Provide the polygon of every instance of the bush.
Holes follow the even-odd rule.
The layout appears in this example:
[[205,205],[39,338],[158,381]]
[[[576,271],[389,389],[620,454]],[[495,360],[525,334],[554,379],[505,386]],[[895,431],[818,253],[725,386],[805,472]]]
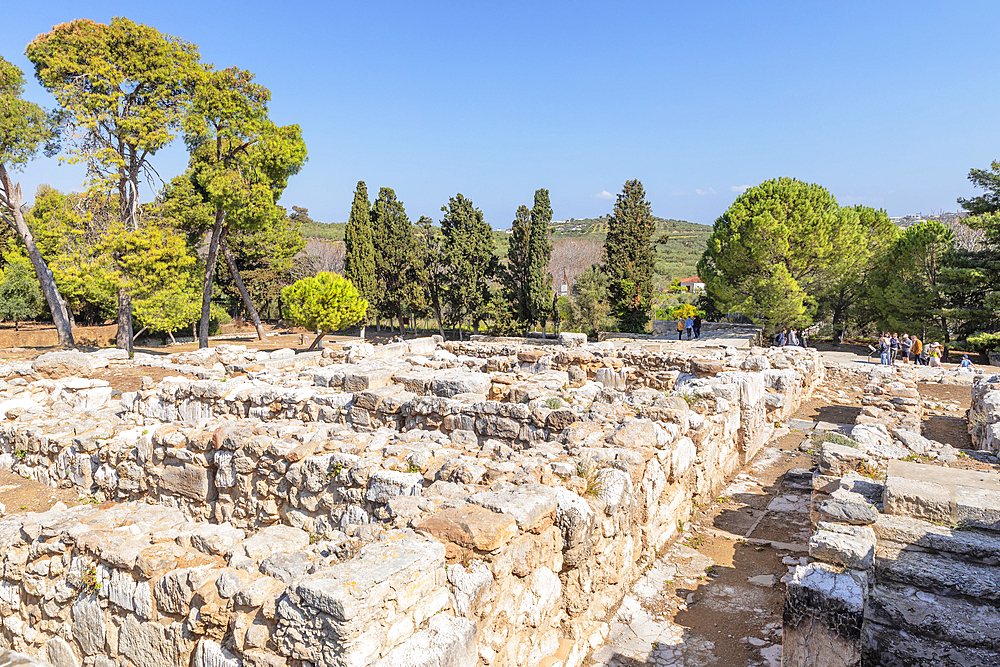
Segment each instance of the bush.
[[970,347],[980,353],[985,353],[1000,348],[1000,332],[994,333],[982,333],[968,337],[967,342]]
[[42,310],[43,300],[39,284],[34,271],[29,261],[26,257],[18,255],[7,256],[7,264],[2,273],[0,280],[0,319],[14,322],[16,331],[19,321],[32,319],[38,316]]
[[357,290],[350,281],[337,274],[322,271],[314,277],[305,278],[282,289],[282,299],[286,303],[284,313],[286,318],[295,324],[316,332],[318,336],[313,345],[327,332],[340,330],[351,326],[363,320],[369,303],[360,296]]

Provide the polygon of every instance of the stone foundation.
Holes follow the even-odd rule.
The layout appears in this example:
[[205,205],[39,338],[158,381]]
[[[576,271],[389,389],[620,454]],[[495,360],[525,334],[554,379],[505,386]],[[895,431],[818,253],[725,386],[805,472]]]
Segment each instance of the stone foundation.
[[[362,344],[312,355],[260,354],[232,346],[153,361],[206,379],[169,378],[136,392],[115,395],[106,385],[85,379],[41,378],[36,368],[13,368],[0,386],[0,465],[53,486],[74,486],[86,497],[82,506],[2,518],[3,564],[0,598],[5,618],[0,645],[61,665],[176,665],[215,667],[302,665],[578,665],[607,635],[606,618],[641,571],[690,515],[692,502],[714,497],[726,479],[752,459],[773,431],[824,378],[816,353],[808,350],[751,350],[749,355],[723,350],[684,355],[609,345],[513,346],[509,355],[487,342],[441,345],[427,339],[380,347]],[[86,368],[92,354],[58,362]],[[106,364],[137,364],[112,356]]]

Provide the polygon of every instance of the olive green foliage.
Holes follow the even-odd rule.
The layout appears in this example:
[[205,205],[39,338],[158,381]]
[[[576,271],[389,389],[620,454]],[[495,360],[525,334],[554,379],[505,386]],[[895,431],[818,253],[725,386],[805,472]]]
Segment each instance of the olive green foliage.
[[419,289],[410,307],[421,314],[433,314],[438,324],[440,334],[444,336],[443,321],[443,310],[446,298],[447,270],[443,249],[444,237],[440,229],[433,224],[433,220],[427,216],[422,216],[413,228],[415,252],[415,280]]
[[319,333],[344,329],[360,322],[364,319],[369,303],[360,296],[357,290],[350,281],[337,274],[322,271],[317,276],[302,279],[282,290],[282,298],[285,305],[284,313],[286,318],[297,325]]
[[948,301],[941,279],[946,259],[952,248],[952,231],[938,221],[928,220],[911,226],[902,233],[889,251],[885,261],[873,271],[870,288],[870,296],[878,313],[878,324],[881,329],[902,332],[916,333],[925,341],[933,339],[947,343],[950,339]]
[[613,213],[608,219],[603,256],[604,269],[607,274],[612,313],[618,320],[622,331],[642,332],[649,318],[648,314],[652,304],[654,260],[653,234],[655,225],[642,185],[638,180],[628,180],[617,198]]
[[974,335],[968,337],[967,341],[970,347],[981,353],[1000,349],[1000,333],[982,333]]
[[566,328],[581,330],[589,334],[595,334],[601,330],[607,330],[612,323],[609,317],[611,310],[609,298],[609,278],[599,265],[592,265],[578,277],[571,291],[571,298],[559,298],[556,303],[560,320]]
[[38,281],[30,262],[23,254],[11,252],[5,258],[5,265],[0,276],[0,319],[7,321],[14,321],[16,330],[18,322],[37,317],[41,312],[44,303]]
[[959,198],[958,203],[972,214],[963,221],[969,226],[982,232],[982,239],[978,246],[970,249],[957,248],[949,255],[941,277],[944,291],[948,292],[953,318],[961,322],[957,329],[961,335],[1000,330],[1000,162],[993,161],[989,169],[972,169],[968,176],[970,182],[985,193],[972,198]]
[[485,316],[490,298],[490,283],[496,275],[496,259],[493,254],[494,242],[493,229],[485,222],[482,212],[460,193],[450,199],[448,204],[442,208],[444,215],[441,221],[441,227],[444,240],[442,249],[447,267],[448,282],[445,291],[447,301],[451,309],[451,321],[456,324],[471,319],[476,327]]
[[196,46],[125,18],[115,18],[107,25],[82,18],[55,26],[50,32],[40,35],[27,46],[26,53],[34,65],[37,79],[57,100],[64,128],[63,137],[69,152],[69,162],[86,162],[91,189],[97,192],[116,192],[121,220],[129,227],[137,226],[140,179],[149,169],[149,159],[173,139],[186,115],[194,86],[203,76]]
[[377,296],[377,270],[374,243],[374,232],[371,222],[371,206],[368,199],[367,188],[364,181],[359,181],[356,188],[350,215],[345,231],[345,277],[355,285],[362,297],[375,305]]
[[48,115],[37,105],[22,98],[25,82],[24,76],[20,69],[0,56],[0,163],[12,168],[18,168],[24,165],[34,157],[40,146],[52,137],[52,130]]
[[885,213],[864,209],[841,208],[826,188],[789,178],[780,178],[767,181],[744,192],[716,222],[698,269],[709,295],[721,312],[742,314],[772,330],[788,327],[802,327],[810,324],[822,303],[843,320],[845,309],[857,299],[864,276],[893,233]]

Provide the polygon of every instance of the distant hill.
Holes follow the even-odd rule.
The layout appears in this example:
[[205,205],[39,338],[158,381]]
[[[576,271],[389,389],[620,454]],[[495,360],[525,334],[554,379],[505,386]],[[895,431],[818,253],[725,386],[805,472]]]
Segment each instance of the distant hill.
[[[598,262],[607,231],[607,215],[597,218],[573,219],[553,222],[551,240],[554,246],[553,261],[550,270],[556,278],[556,285],[566,282],[572,284],[576,275],[592,263]],[[656,222],[655,240],[665,242],[656,244],[656,259],[655,270],[659,284],[697,275],[696,265],[706,246],[713,227],[681,220],[654,218]],[[309,220],[302,223],[302,235],[308,239],[317,239],[329,242],[344,242],[346,223],[326,223]],[[494,232],[496,243],[495,254],[505,258],[509,242],[509,229]]]

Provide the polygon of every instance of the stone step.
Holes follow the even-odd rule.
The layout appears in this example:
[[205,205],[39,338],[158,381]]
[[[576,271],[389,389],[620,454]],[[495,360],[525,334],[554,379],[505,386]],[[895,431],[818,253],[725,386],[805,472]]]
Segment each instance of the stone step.
[[862,665],[921,667],[1000,667],[1000,652],[988,649],[960,646],[926,637],[903,634],[896,628],[873,622],[865,622],[862,632]]
[[865,608],[865,619],[903,631],[907,634],[930,638],[961,646],[987,648],[1000,646],[1000,610],[994,605],[964,598],[937,595],[911,587],[887,582],[878,582],[873,588]]
[[1000,567],[980,564],[942,554],[891,548],[881,543],[877,546],[875,563],[877,580],[908,584],[921,589],[943,595],[962,595],[1000,603]]

